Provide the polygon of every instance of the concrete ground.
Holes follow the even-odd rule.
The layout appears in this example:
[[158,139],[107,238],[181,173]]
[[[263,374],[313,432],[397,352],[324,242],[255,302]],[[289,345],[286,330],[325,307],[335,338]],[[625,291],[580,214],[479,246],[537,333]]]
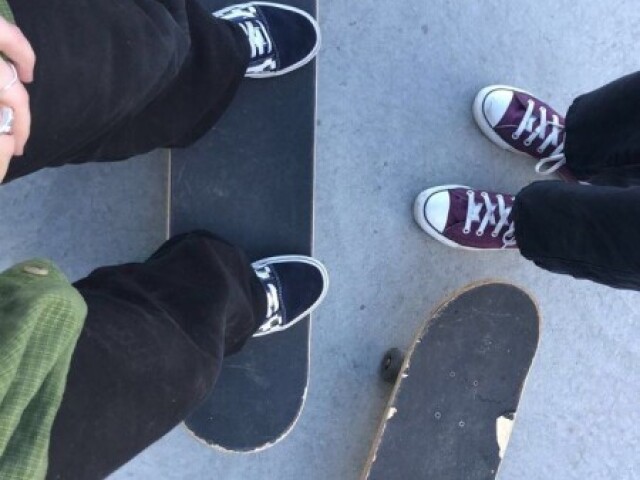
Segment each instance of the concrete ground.
[[[389,392],[376,373],[381,354],[390,346],[406,347],[420,324],[442,297],[468,283],[483,278],[502,278],[526,287],[539,300],[544,322],[540,347],[524,395],[501,478],[521,480],[607,478],[640,479],[639,431],[640,357],[640,301],[637,293],[621,292],[543,272],[514,253],[477,254],[450,250],[427,238],[412,222],[410,207],[416,193],[434,184],[458,182],[511,193],[536,179],[530,161],[498,150],[481,136],[471,120],[470,105],[476,90],[488,83],[510,83],[532,90],[564,110],[576,95],[638,68],[636,33],[640,25],[637,4],[631,0],[596,2],[487,0],[472,2],[406,0],[388,4],[367,0],[354,2],[327,0],[320,5],[325,44],[320,58],[317,180],[316,254],[331,268],[332,291],[314,319],[311,382],[307,404],[297,427],[284,441],[259,455],[226,455],[199,445],[180,427],[114,475],[112,479],[357,480]],[[84,166],[43,173],[0,189],[4,215],[0,227],[3,266],[36,254],[54,258],[75,278],[100,264],[143,258],[164,236],[166,164],[161,152],[148,158],[118,165]]]

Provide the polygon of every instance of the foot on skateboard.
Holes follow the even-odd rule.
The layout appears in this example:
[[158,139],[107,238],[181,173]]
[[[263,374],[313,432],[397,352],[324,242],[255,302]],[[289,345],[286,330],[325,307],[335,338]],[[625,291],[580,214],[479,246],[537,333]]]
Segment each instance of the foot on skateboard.
[[232,22],[240,26],[247,36],[251,49],[250,61],[246,76],[252,78],[269,78],[285,74],[295,70],[309,63],[316,55],[320,47],[321,40],[320,29],[317,21],[308,13],[298,8],[282,4],[258,1],[244,4],[234,5],[213,13],[218,17]]
[[[198,229],[212,231],[245,250],[253,261],[285,251],[308,256],[312,251],[316,107],[316,68],[311,55],[307,64],[293,74],[278,77],[277,86],[270,82],[243,82],[232,106],[214,129],[189,149],[172,150],[171,165],[170,233],[174,235]],[[215,389],[185,423],[194,436],[211,447],[234,452],[254,452],[270,447],[285,437],[294,427],[304,405],[308,382],[311,321],[308,315],[299,319],[294,315],[295,322],[276,334],[250,338],[241,351],[225,359]],[[282,10],[282,27],[301,26],[297,22],[307,22],[306,16],[289,17],[297,8],[312,16],[316,11],[316,2],[305,0],[287,0],[285,4],[293,8]],[[282,45],[275,33],[276,10],[266,13],[266,4],[260,1],[260,8],[271,28],[274,44],[282,55],[289,45]],[[230,3],[225,0],[202,0],[203,7],[212,12],[220,12]],[[255,72],[255,75],[270,76],[284,73],[299,60],[292,64],[279,64],[276,71]],[[318,48],[319,38],[308,41],[304,58]]]
[[266,320],[254,336],[257,337],[286,330],[294,325],[312,313],[325,297],[328,289],[329,281],[328,273],[324,265],[316,259],[310,257],[293,255],[266,258],[254,263],[253,267],[265,290],[267,299],[267,307]]

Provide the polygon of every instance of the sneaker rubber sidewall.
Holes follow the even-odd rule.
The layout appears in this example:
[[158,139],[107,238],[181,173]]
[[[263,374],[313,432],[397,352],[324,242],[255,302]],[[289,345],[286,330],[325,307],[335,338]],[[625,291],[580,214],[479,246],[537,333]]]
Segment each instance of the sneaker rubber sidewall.
[[472,113],[476,123],[484,135],[495,144],[501,148],[508,151],[535,159],[536,158],[525,152],[519,150],[511,146],[496,133],[485,117],[483,108],[484,102],[488,94],[495,90],[499,89],[512,91],[525,94],[534,97],[532,94],[526,91],[512,86],[495,84],[485,87],[479,91],[474,100],[472,107]]
[[459,189],[470,190],[470,187],[462,185],[454,185],[452,184],[433,187],[423,191],[415,198],[413,212],[416,223],[429,235],[443,244],[453,248],[473,248],[463,246],[448,238],[440,232],[435,229],[427,220],[425,211],[426,203],[431,196],[437,193],[454,189]]

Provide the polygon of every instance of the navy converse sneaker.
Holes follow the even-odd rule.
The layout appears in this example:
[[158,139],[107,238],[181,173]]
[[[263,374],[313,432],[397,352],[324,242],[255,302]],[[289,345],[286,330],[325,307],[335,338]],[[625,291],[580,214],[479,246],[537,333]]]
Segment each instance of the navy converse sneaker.
[[255,262],[253,266],[265,289],[267,297],[267,307],[266,320],[254,336],[261,336],[281,331],[291,327],[311,313],[322,301],[326,295],[329,283],[329,279],[327,271],[323,264],[313,258],[294,255],[289,255],[268,258]]
[[315,57],[320,47],[320,31],[318,23],[311,15],[297,8],[286,5],[266,2],[250,2],[250,3],[234,5],[214,13],[218,17],[237,24],[245,31],[251,47],[251,60],[245,76],[253,78],[265,78],[283,75],[307,64]]

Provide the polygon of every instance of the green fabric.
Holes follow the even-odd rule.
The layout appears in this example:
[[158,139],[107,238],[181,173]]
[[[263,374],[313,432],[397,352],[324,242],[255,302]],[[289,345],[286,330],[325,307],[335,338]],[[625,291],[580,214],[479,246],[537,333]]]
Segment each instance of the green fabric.
[[0,16],[1,16],[12,23],[15,23],[13,15],[8,3],[6,0],[0,0]]
[[53,264],[44,260],[34,260],[14,267],[0,275],[0,480],[37,480],[45,478],[48,462],[48,451],[51,428],[62,399],[71,358],[86,315],[86,305],[80,295]]

